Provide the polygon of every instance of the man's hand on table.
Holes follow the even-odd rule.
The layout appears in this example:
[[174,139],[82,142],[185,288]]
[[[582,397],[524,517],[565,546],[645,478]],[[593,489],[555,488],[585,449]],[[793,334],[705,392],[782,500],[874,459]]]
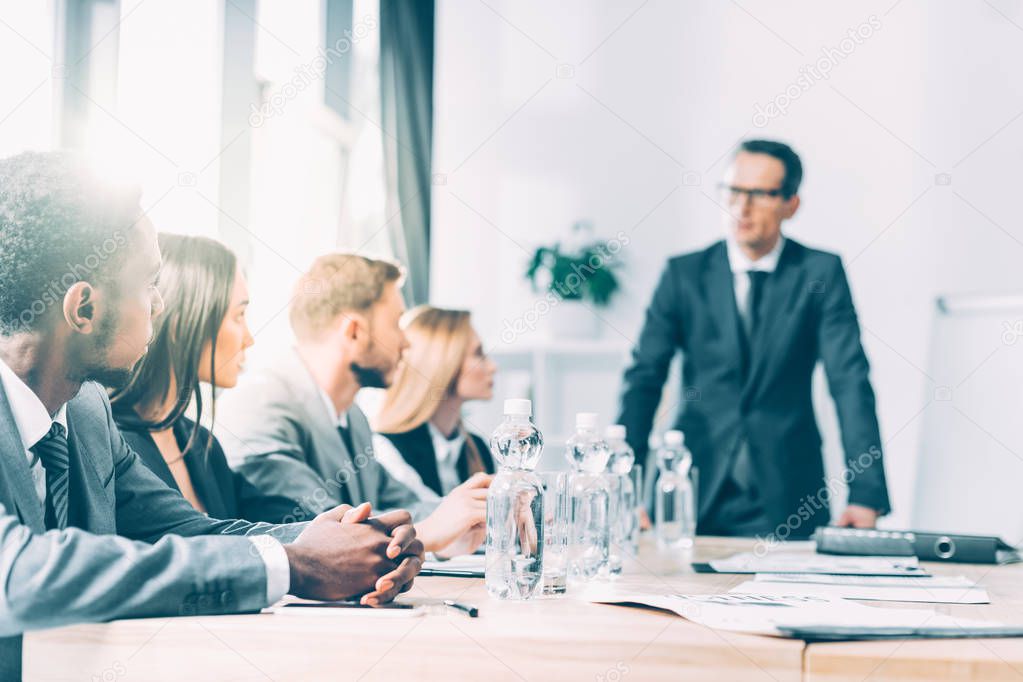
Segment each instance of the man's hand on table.
[[363,604],[376,605],[393,600],[400,593],[410,588],[422,565],[424,550],[422,542],[418,540],[408,512],[396,511],[370,518],[370,505],[365,503],[356,508],[341,505],[317,516],[294,542],[284,546],[289,560],[291,575],[290,593],[303,598],[326,600],[340,600],[360,596]]
[[878,515],[878,511],[861,505],[849,504],[835,523],[836,526],[843,527],[866,528],[875,528]]

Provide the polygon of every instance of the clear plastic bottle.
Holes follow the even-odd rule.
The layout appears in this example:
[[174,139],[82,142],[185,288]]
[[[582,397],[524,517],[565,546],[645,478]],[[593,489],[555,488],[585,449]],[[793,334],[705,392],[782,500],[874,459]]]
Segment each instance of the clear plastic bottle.
[[626,441],[626,428],[622,425],[610,425],[605,431],[605,438],[610,450],[606,476],[611,483],[613,494],[611,508],[611,540],[609,554],[608,569],[609,575],[620,575],[623,568],[622,554],[635,555],[638,549],[638,523],[636,495],[631,473],[635,458],[634,452]]
[[687,548],[693,545],[696,523],[695,496],[690,474],[692,463],[691,454],[685,445],[682,432],[673,430],[665,433],[662,446],[657,453],[657,462],[659,473],[655,493],[655,533],[659,547],[664,548]]
[[527,399],[510,399],[504,403],[504,419],[491,435],[490,446],[499,468],[488,491],[485,585],[489,594],[498,599],[522,600],[531,598],[540,586],[544,542],[543,491],[542,482],[533,471],[539,460],[543,449],[543,436],[531,420],[531,401]]
[[593,413],[579,413],[576,418],[576,432],[567,442],[566,455],[574,470],[569,482],[571,506],[569,549],[569,571],[572,578],[586,580],[596,577],[602,570],[606,573],[610,546],[610,507],[611,493],[603,474],[610,454],[607,444],[597,431],[597,415]]

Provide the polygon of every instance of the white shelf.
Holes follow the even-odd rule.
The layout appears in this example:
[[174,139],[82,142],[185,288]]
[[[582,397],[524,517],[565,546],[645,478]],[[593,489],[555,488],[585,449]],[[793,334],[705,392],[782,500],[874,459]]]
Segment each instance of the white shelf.
[[467,418],[472,426],[487,433],[499,422],[504,398],[528,397],[533,401],[534,420],[544,435],[549,448],[560,449],[573,428],[575,412],[589,411],[598,412],[602,424],[609,424],[616,416],[622,373],[628,361],[630,344],[620,339],[550,339],[489,351],[499,368],[495,388],[495,399],[488,404],[469,404]]
[[630,344],[622,340],[614,339],[553,339],[548,341],[534,342],[495,349],[489,354],[497,356],[532,355],[536,354],[557,355],[592,354],[604,355],[627,354],[631,348]]

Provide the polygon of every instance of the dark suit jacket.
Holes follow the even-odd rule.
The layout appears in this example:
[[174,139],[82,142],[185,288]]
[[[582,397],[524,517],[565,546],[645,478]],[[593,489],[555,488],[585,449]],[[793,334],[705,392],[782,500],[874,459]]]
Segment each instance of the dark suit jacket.
[[105,390],[88,382],[67,405],[68,438],[70,461],[70,526],[63,530],[45,530],[43,506],[34,487],[26,454],[5,392],[0,385],[0,548],[0,591],[0,679],[18,678],[21,659],[21,633],[28,630],[128,617],[190,615],[258,610],[267,605],[265,565],[245,535],[272,534],[286,542],[297,536],[303,525],[277,526],[211,518],[194,510],[189,503],[152,473],[129,448],[114,424]]
[[705,250],[670,259],[657,286],[630,366],[625,373],[620,422],[627,427],[629,442],[641,459],[647,453],[649,433],[671,360],[680,349],[683,357],[682,400],[676,424],[684,433],[699,473],[699,516],[702,521],[727,475],[740,438],[747,439],[753,472],[771,524],[788,527],[778,536],[805,537],[829,521],[827,499],[831,487],[825,481],[820,437],[811,402],[811,376],[818,360],[822,360],[839,418],[847,464],[855,474],[849,482],[849,501],[887,513],[889,506],[874,397],[848,282],[839,256],[808,248],[789,238],[781,253],[776,271],[764,284],[758,327],[751,342],[751,365],[745,373],[741,365],[742,332],[725,242],[717,242]]
[[[402,456],[418,473],[424,484],[440,496],[446,494],[442,489],[436,455],[428,423],[424,423],[418,427],[403,433],[382,433],[395,447]],[[486,442],[476,434],[469,433],[467,437],[472,438],[487,473],[494,473],[492,454]],[[466,442],[462,447],[456,466],[460,481],[465,482],[469,477],[468,446]]]
[[[172,426],[178,445],[182,450],[185,463],[195,491],[210,516],[216,518],[235,518],[273,523],[279,523],[296,515],[295,503],[286,497],[263,494],[240,473],[231,470],[219,441],[215,437],[210,442],[210,432],[204,427],[200,426],[191,446],[185,451],[196,423],[185,417],[180,417]],[[129,447],[139,456],[143,463],[167,485],[180,491],[171,471],[148,430],[136,426],[132,420],[124,420],[115,410],[114,417]]]

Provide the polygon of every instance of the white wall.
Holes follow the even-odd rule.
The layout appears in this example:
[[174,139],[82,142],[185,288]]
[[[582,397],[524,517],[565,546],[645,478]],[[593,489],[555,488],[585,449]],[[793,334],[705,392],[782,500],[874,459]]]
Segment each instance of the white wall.
[[[435,303],[471,307],[490,346],[501,346],[502,319],[515,319],[536,304],[522,276],[528,249],[564,234],[574,220],[588,217],[602,236],[628,232],[626,291],[606,314],[604,336],[631,343],[665,256],[702,247],[720,235],[720,210],[711,199],[731,147],[740,137],[765,136],[789,140],[802,155],[806,170],[802,211],[787,227],[791,237],[843,254],[857,302],[879,405],[897,526],[908,523],[920,435],[918,415],[938,386],[926,375],[932,300],[942,292],[1019,290],[1023,232],[1017,216],[1023,147],[1023,87],[1017,70],[1023,56],[1023,11],[1020,0],[966,3],[913,0],[850,3],[747,0],[728,2],[631,1],[441,0],[438,4],[435,165],[432,290]],[[828,80],[816,80],[763,128],[753,124],[754,113],[798,79],[829,47],[850,52],[835,59]],[[829,460],[837,462],[836,429],[827,398],[821,400]],[[870,38],[841,42],[864,23]],[[951,174],[951,184],[935,183],[941,173]]]

